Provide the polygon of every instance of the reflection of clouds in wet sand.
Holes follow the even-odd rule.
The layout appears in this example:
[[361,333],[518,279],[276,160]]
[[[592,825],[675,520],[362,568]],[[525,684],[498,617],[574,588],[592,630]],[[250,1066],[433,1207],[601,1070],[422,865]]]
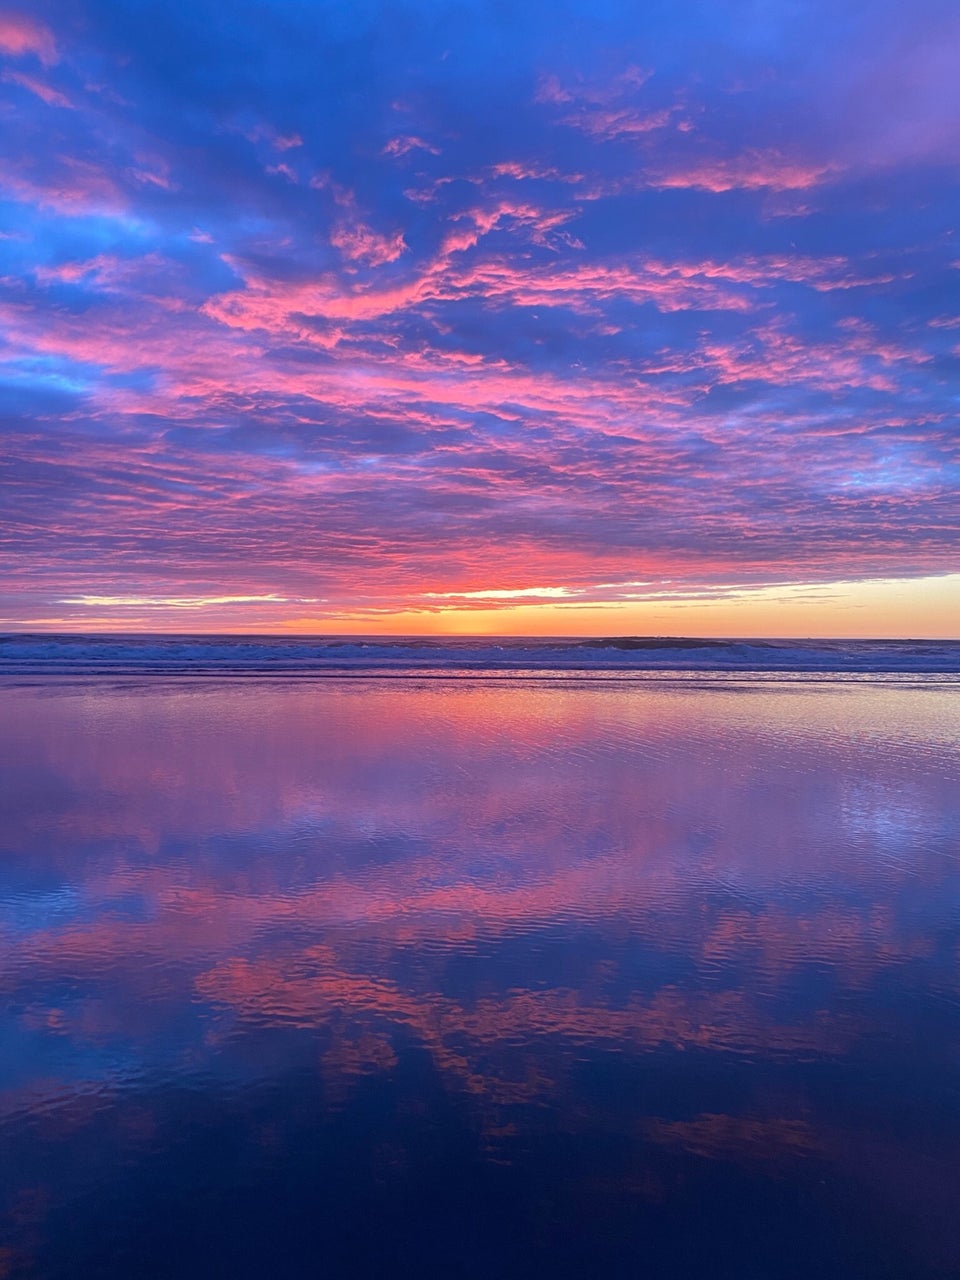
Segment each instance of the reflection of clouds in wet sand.
[[[870,1110],[841,1116],[822,1081],[871,1081],[869,1063],[912,1056],[934,1092],[957,1050],[956,845],[957,713],[948,701],[875,686],[725,693],[655,686],[602,689],[538,687],[345,688],[333,683],[194,688],[191,692],[0,693],[19,741],[0,743],[11,793],[0,843],[9,852],[0,904],[0,979],[11,1051],[0,1067],[0,1123],[65,1147],[114,1112],[126,1151],[149,1148],[172,1080],[206,1095],[224,1083],[251,1098],[282,1074],[293,1045],[304,1046],[323,1116],[348,1115],[370,1089],[398,1089],[405,1108],[433,1105],[410,1095],[412,1062],[464,1118],[488,1159],[510,1163],[545,1127],[580,1138],[620,1125],[635,1155],[616,1192],[655,1202],[675,1193],[671,1161],[709,1162],[786,1178],[813,1166],[838,1171],[920,1224],[956,1172],[933,1140],[878,1133]],[[653,1081],[691,1080],[684,1098],[648,1097]],[[283,1145],[284,1135],[260,1116],[257,1142]],[[899,1078],[868,1083],[886,1108]],[[616,1102],[593,1079],[607,1072],[622,1082]],[[411,1157],[399,1140],[383,1139],[397,1161]],[[930,1187],[925,1208],[902,1184]]]
[[454,1086],[509,1102],[532,1096],[516,1082],[484,1076],[478,1064],[498,1053],[508,1065],[528,1050],[538,1052],[543,1041],[555,1042],[544,1056],[572,1068],[574,1059],[564,1059],[562,1048],[637,1054],[656,1050],[721,1052],[768,1057],[832,1057],[848,1051],[862,1027],[853,1016],[819,1013],[805,1025],[777,1024],[740,992],[690,993],[667,987],[648,999],[632,999],[622,1008],[588,1003],[576,989],[514,990],[499,997],[479,1000],[470,1008],[438,995],[413,996],[387,981],[327,969],[328,956],[307,953],[285,962],[231,959],[197,978],[197,989],[206,1001],[228,1006],[242,1017],[259,1024],[313,1028],[343,1019],[366,1025],[403,1028],[431,1053],[438,1070]]

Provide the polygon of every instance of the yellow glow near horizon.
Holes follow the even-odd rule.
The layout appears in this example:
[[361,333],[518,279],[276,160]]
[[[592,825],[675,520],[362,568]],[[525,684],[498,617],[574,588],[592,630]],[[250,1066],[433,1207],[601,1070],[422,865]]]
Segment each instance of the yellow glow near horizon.
[[[341,610],[304,616],[293,611],[313,601],[272,595],[219,597],[86,595],[71,597],[69,610],[32,618],[0,618],[0,629],[79,632],[170,632],[267,634],[473,636],[604,636],[624,634],[760,638],[764,637],[960,639],[960,573],[911,579],[889,579],[735,588],[710,597],[666,593],[645,600],[592,602],[561,596],[561,588],[491,589],[422,595],[423,607]],[[533,602],[528,597],[535,589],[540,597]],[[183,628],[187,611],[191,625]]]
[[304,618],[287,622],[284,629],[300,632],[461,635],[598,636],[626,633],[702,636],[858,638],[960,638],[960,574],[914,579],[887,579],[745,589],[720,599],[665,598],[643,601],[586,603],[554,602],[513,604],[497,608],[464,608],[453,605],[427,611],[405,610],[373,617],[360,614],[328,620]]

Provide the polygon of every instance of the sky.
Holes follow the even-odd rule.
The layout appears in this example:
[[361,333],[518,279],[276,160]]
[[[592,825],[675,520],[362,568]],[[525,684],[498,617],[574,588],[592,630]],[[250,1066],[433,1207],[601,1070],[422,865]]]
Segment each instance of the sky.
[[960,236],[960,11],[953,0],[523,0],[234,0],[45,0],[0,12],[0,629],[99,630],[949,636],[960,634]]

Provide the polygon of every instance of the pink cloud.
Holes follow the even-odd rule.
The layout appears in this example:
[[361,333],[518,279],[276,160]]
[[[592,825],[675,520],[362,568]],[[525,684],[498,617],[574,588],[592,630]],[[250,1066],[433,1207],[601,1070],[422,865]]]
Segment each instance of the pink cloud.
[[372,266],[383,265],[397,260],[408,249],[401,230],[385,236],[360,222],[342,224],[335,228],[330,237],[331,243],[335,245],[348,260]]
[[652,303],[664,312],[696,309],[749,310],[751,305],[742,296],[707,279],[697,279],[695,274],[674,265],[648,261],[636,265],[620,264],[607,266],[590,264],[566,269],[517,269],[502,260],[481,263],[459,278],[460,289],[476,292],[489,299],[508,301],[525,306],[545,305],[564,306],[579,312],[592,312],[600,302],[619,297],[641,304]]
[[[556,231],[578,214],[576,208],[548,211],[537,205],[506,197],[492,206],[468,209],[455,216],[454,221],[463,224],[444,238],[441,252],[444,256],[471,248],[483,237],[505,224],[513,228],[525,230],[534,243],[550,247]],[[570,244],[569,238],[563,237],[565,243]]]
[[301,135],[295,132],[284,134],[279,133],[272,126],[265,123],[260,123],[251,128],[239,130],[247,140],[253,143],[264,141],[276,150],[282,152],[302,146],[303,141]]
[[666,127],[672,122],[673,109],[665,109],[649,112],[627,107],[618,109],[601,109],[585,108],[562,118],[561,123],[577,128],[591,136],[605,141],[634,136],[641,136]]
[[[480,295],[495,305],[562,306],[587,317],[613,297],[664,310],[749,310],[752,304],[739,290],[765,283],[768,273],[826,279],[845,270],[842,260],[780,262],[673,264],[652,261],[606,267],[523,270],[502,259],[462,265],[440,257],[416,278],[387,289],[348,289],[331,275],[302,283],[270,279],[233,262],[244,278],[244,287],[212,299],[173,327],[162,321],[163,298],[151,296],[162,279],[161,264],[102,256],[37,272],[37,279],[91,283],[105,294],[129,294],[137,308],[90,315],[11,312],[4,318],[11,342],[23,349],[57,354],[118,371],[160,366],[164,375],[152,392],[103,388],[100,395],[118,411],[210,418],[223,397],[244,396],[264,409],[293,395],[349,412],[379,415],[421,429],[439,413],[486,411],[510,418],[547,415],[578,429],[637,437],[639,421],[689,423],[696,398],[715,385],[750,380],[786,385],[802,384],[836,391],[854,385],[895,392],[895,368],[927,362],[927,353],[893,346],[861,323],[845,325],[833,340],[810,343],[774,324],[762,325],[737,342],[705,338],[690,351],[653,353],[641,366],[573,379],[531,371],[461,350],[392,351],[389,328],[371,341],[352,329],[433,300]],[[284,344],[303,342],[327,350],[333,359],[320,366],[268,356],[267,334]],[[686,378],[683,386],[661,381],[670,374]]]
[[584,175],[577,173],[565,173],[554,167],[542,165],[532,162],[509,161],[494,165],[490,171],[494,177],[508,177],[519,181],[531,179],[553,180],[571,184],[576,184],[583,181]]
[[[469,352],[367,352],[352,346],[336,354],[344,335],[336,328],[320,334],[315,320],[307,327],[301,319],[329,301],[291,285],[283,293],[275,282],[260,286],[252,280],[234,304],[205,305],[200,316],[169,326],[163,319],[161,299],[150,299],[142,289],[150,278],[147,268],[106,259],[66,265],[48,278],[93,281],[109,293],[128,290],[137,303],[133,314],[126,304],[96,316],[59,313],[51,324],[48,311],[28,313],[8,308],[3,317],[12,348],[53,353],[118,372],[162,366],[164,377],[153,392],[103,388],[98,397],[115,411],[210,419],[222,398],[249,397],[264,409],[293,395],[347,411],[385,416],[423,432],[443,405],[458,411],[481,409],[503,414],[505,405],[525,405],[530,413],[562,415],[565,420],[600,432],[612,426],[630,431],[630,418],[639,411],[650,412],[668,400],[663,394],[618,379],[569,381],[484,360]],[[320,366],[264,360],[263,340],[242,338],[245,331],[273,332],[285,343],[304,339],[337,355],[333,363]],[[132,278],[137,269],[148,274],[140,282]]]
[[4,82],[17,84],[29,91],[48,105],[74,110],[75,104],[63,93],[42,81],[28,75],[11,70],[5,70],[0,77]]
[[[853,267],[847,258],[835,256],[817,258],[801,255],[770,255],[765,257],[743,257],[727,263],[710,261],[663,265],[664,274],[677,274],[685,278],[718,279],[762,289],[780,280],[807,285],[819,292],[887,284],[900,277],[887,272],[876,274],[865,273]],[[650,264],[652,270],[659,270],[657,264]]]
[[7,11],[0,14],[0,51],[12,56],[21,56],[31,53],[35,54],[45,66],[53,65],[60,59],[56,42],[52,33],[46,25],[25,14]]
[[664,189],[696,189],[720,193],[738,189],[783,191],[804,190],[828,181],[837,166],[827,163],[807,163],[786,157],[776,152],[749,151],[729,159],[707,159],[669,170],[649,168],[645,171],[644,180],[647,185]]
[[397,230],[387,234],[376,231],[367,224],[361,215],[354,192],[334,181],[326,172],[314,175],[309,184],[312,189],[330,192],[337,207],[344,211],[339,217],[330,234],[330,242],[337,247],[348,261],[369,266],[379,266],[395,261],[406,251],[407,247],[402,231]]
[[536,102],[558,105],[568,104],[575,101],[601,106],[613,104],[629,96],[648,82],[654,74],[652,70],[631,65],[618,74],[600,81],[589,81],[579,78],[564,86],[556,75],[548,75],[541,78],[535,97]]
[[675,112],[675,107],[643,108],[634,101],[636,94],[652,76],[652,71],[629,65],[622,73],[600,82],[575,81],[572,85],[563,86],[556,76],[548,76],[540,82],[534,101],[555,106],[574,107],[558,121],[598,139],[606,140],[645,135],[670,125]]
[[299,182],[299,177],[292,167],[284,162],[280,162],[275,165],[267,166],[266,172],[271,175],[284,177],[290,182],[295,184]]
[[[651,303],[664,312],[695,309],[749,311],[753,305],[737,285],[766,283],[762,262],[747,268],[723,268],[715,264],[672,264],[655,261],[556,268],[520,266],[500,257],[465,266],[456,265],[455,256],[474,248],[483,236],[506,220],[529,229],[538,243],[557,226],[557,215],[545,214],[535,206],[507,202],[464,215],[464,226],[448,234],[437,257],[412,278],[385,288],[350,289],[329,275],[307,282],[273,281],[230,259],[230,264],[245,280],[244,288],[211,298],[204,306],[205,313],[231,327],[301,333],[303,315],[348,323],[369,320],[401,312],[432,300],[479,296],[501,305],[564,306],[584,315],[593,314],[600,302],[623,297],[638,304]],[[352,227],[340,233],[342,250],[373,264],[379,253],[396,251],[396,244]]]
[[572,93],[562,85],[557,75],[550,75],[542,78],[536,92],[534,100],[539,103],[558,105],[569,103],[573,97]]
[[832,391],[840,391],[852,387],[862,387],[895,394],[899,388],[891,369],[900,364],[915,365],[927,363],[932,357],[926,352],[880,342],[870,328],[855,321],[842,327],[842,335],[834,341],[808,342],[790,333],[780,324],[771,323],[755,330],[747,339],[734,343],[706,342],[696,357],[697,363],[710,367],[713,380],[725,383],[754,380],[784,385],[805,384]]
[[404,156],[415,150],[421,150],[435,156],[440,155],[440,149],[419,137],[411,135],[394,137],[383,147],[383,154],[399,158]]
[[98,289],[108,293],[142,284],[151,275],[160,275],[170,264],[158,254],[151,254],[132,259],[125,259],[109,254],[101,254],[91,259],[67,262],[51,266],[38,266],[33,273],[38,282],[76,283],[95,284]]
[[106,171],[91,162],[64,155],[56,158],[53,172],[38,178],[25,169],[16,169],[8,163],[0,166],[0,188],[17,201],[34,204],[68,216],[82,216],[92,213],[115,214],[125,210],[127,201],[114,180]]
[[178,189],[178,185],[171,180],[166,170],[166,166],[162,166],[159,170],[142,167],[131,168],[128,173],[137,183],[143,186],[152,186],[169,191],[174,191]]

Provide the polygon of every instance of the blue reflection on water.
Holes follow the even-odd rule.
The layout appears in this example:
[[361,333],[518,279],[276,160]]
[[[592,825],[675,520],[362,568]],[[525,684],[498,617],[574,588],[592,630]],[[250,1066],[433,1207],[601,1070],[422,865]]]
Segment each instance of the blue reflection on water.
[[958,1274],[960,1165],[960,694],[954,689],[829,683],[787,684],[487,682],[483,680],[85,682],[1,688],[0,1103],[5,1231],[0,1276],[498,1276],[944,1277]]

